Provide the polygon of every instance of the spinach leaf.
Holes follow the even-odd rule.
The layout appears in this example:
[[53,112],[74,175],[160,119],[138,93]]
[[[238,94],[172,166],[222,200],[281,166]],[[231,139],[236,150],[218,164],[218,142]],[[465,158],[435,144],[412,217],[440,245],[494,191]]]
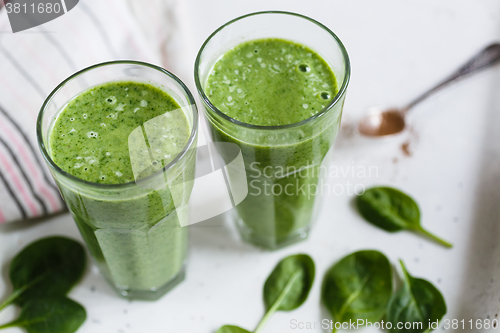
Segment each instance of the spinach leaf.
[[66,295],[82,276],[85,268],[86,258],[84,249],[78,242],[64,237],[48,237],[32,243],[23,249],[13,260],[10,266],[10,277],[14,289],[12,295],[2,304],[0,304],[0,310],[12,303],[22,305],[32,298],[50,296],[62,296]]
[[388,187],[374,187],[366,191],[356,198],[356,202],[357,208],[361,215],[369,222],[387,231],[392,232],[403,230],[410,230],[423,235],[433,240],[446,247],[451,248],[452,244],[432,234],[423,228],[420,223],[420,211],[418,206],[413,199],[401,191]]
[[[387,258],[381,253],[377,251],[366,250],[353,253],[345,257],[339,261],[328,270],[324,278],[322,289],[322,300],[334,319],[335,323],[342,323],[352,321],[364,320],[364,322],[377,322],[385,315],[392,292],[392,271],[391,266]],[[337,331],[334,327],[333,332]]]
[[290,256],[280,261],[266,281],[264,287],[264,300],[266,307],[266,313],[257,327],[254,333],[259,333],[272,315],[277,311],[290,311],[295,309],[302,305],[307,298],[313,283],[315,274],[315,266],[312,258],[304,254]]
[[274,307],[279,311],[290,311],[297,308],[304,303],[307,298],[313,283],[315,272],[315,266],[311,257],[304,254],[300,254],[287,257],[280,261],[268,278],[264,286],[264,299],[267,310]]
[[[315,272],[315,266],[312,258],[304,254],[300,254],[287,257],[280,261],[266,280],[263,291],[266,308],[266,313],[253,333],[260,333],[267,322],[276,311],[291,311],[301,306],[307,298],[311,289],[314,280]],[[225,325],[219,329],[216,333],[251,333],[246,330],[235,326]]]
[[23,304],[20,317],[7,325],[0,326],[0,329],[17,326],[25,329],[29,333],[71,333],[76,332],[86,319],[86,311],[81,305],[65,297],[48,297],[44,298],[35,298],[28,300]]
[[236,326],[228,325],[224,325],[226,326],[222,326],[216,333],[250,333],[250,332],[246,330]]
[[[389,304],[387,316],[387,321],[392,323],[392,328],[390,332],[420,333],[433,331],[428,326],[429,322],[435,322],[440,319],[446,314],[447,310],[445,301],[439,290],[426,280],[412,277],[408,272],[403,262],[400,261],[404,274],[404,286],[394,295]],[[406,323],[412,327],[397,329],[397,322]]]

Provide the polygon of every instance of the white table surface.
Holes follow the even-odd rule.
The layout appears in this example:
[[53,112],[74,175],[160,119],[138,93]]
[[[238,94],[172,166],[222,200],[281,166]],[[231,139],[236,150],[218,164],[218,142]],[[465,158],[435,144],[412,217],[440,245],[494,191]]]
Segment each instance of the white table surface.
[[[500,67],[459,84],[417,107],[411,117],[412,131],[390,141],[370,141],[344,135],[337,141],[332,165],[340,175],[330,180],[343,194],[326,196],[321,215],[308,240],[275,252],[268,253],[241,243],[233,227],[219,218],[195,225],[190,230],[190,256],[186,280],[158,302],[129,301],[118,298],[91,265],[82,281],[69,295],[87,308],[88,318],[79,333],[214,332],[223,324],[234,324],[253,330],[263,314],[262,289],[264,281],[277,262],[287,255],[301,252],[311,254],[317,265],[317,277],[308,301],[296,311],[275,313],[264,332],[324,332],[320,329],[306,330],[292,329],[289,321],[316,322],[329,317],[320,305],[320,280],[328,267],[345,255],[358,249],[379,249],[395,264],[400,257],[413,275],[428,279],[441,290],[448,304],[447,318],[461,320],[495,318],[500,306],[500,159]],[[220,25],[237,16],[254,11],[274,9],[294,11],[311,16],[330,27],[344,42],[352,60],[352,76],[344,111],[344,125],[351,123],[370,106],[401,105],[446,75],[488,43],[500,38],[500,3],[496,0],[376,0],[280,0],[228,1],[179,0],[180,24],[187,43],[184,60],[171,65],[194,92],[192,69],[197,50],[207,36]],[[407,232],[389,234],[363,221],[353,208],[351,195],[346,193],[350,183],[368,186],[375,184],[396,186],[415,197],[421,207],[423,226],[455,244],[454,249],[449,250]],[[40,222],[17,223],[0,227],[0,260],[2,272],[0,299],[11,291],[7,276],[7,263],[26,244],[45,235],[65,235],[82,240],[75,225],[68,213]],[[377,168],[378,173],[366,178],[353,176],[351,170],[371,166]],[[0,313],[0,323],[7,322],[19,313],[14,306]],[[401,150],[401,144],[408,140],[412,155],[407,157]],[[13,328],[3,332],[14,333],[21,330]],[[378,332],[367,329],[362,332]]]

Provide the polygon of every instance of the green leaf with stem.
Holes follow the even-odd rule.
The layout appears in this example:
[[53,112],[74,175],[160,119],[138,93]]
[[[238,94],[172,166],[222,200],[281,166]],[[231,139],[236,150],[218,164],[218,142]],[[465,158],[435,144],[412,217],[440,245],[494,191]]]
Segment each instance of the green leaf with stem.
[[388,187],[375,187],[367,190],[356,198],[356,205],[358,210],[365,220],[389,232],[395,232],[403,230],[409,230],[426,237],[448,248],[452,248],[452,244],[431,233],[423,228],[420,223],[420,211],[416,202],[410,197],[401,191]]
[[[365,322],[377,322],[385,315],[390,298],[392,294],[392,268],[387,258],[381,252],[369,250],[364,250],[350,254],[339,261],[328,270],[324,278],[322,288],[322,301],[334,319],[334,323],[341,323],[362,320]],[[334,324],[333,332],[337,331]]]
[[[436,287],[426,280],[412,277],[408,272],[403,262],[400,260],[404,276],[404,286],[397,292],[393,296],[388,306],[387,321],[392,323],[392,329],[388,330],[392,333],[424,333],[431,332],[433,329],[429,327],[429,323],[435,323],[443,318],[447,311],[446,303],[442,295]],[[397,328],[397,323],[409,323],[409,327]]]
[[280,261],[268,278],[265,283],[263,292],[266,308],[266,312],[262,319],[253,333],[260,333],[267,322],[276,311],[290,311],[295,309],[302,305],[307,298],[313,284],[315,273],[315,266],[311,257],[304,254],[300,254],[287,257]]
[[86,319],[86,311],[81,305],[65,297],[47,297],[43,298],[35,298],[26,300],[23,304],[19,318],[7,324],[0,326],[0,330],[11,327],[19,327],[23,328],[29,333],[72,333],[76,332]]
[[13,292],[4,302],[0,304],[0,310],[13,303],[21,306],[29,299],[48,296],[65,296],[69,291],[81,278],[85,270],[86,258],[85,252],[82,246],[77,241],[62,237],[49,237],[37,241],[24,248],[11,262],[9,275],[13,286]]

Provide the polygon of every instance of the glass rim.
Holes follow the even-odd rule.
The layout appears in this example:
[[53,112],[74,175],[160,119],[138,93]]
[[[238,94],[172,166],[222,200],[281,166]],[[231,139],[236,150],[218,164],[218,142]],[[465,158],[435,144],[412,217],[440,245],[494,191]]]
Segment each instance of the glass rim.
[[137,65],[152,68],[172,78],[182,89],[186,94],[192,110],[193,116],[193,123],[190,135],[186,144],[181,151],[172,161],[156,172],[144,178],[141,182],[150,180],[169,169],[179,162],[186,154],[191,149],[198,131],[198,113],[195,101],[191,93],[187,87],[179,78],[169,71],[159,66],[145,62],[133,60],[115,60],[94,64],[78,71],[68,77],[55,87],[43,102],[37,118],[37,124],[36,128],[38,145],[46,162],[55,170],[73,181],[95,187],[105,189],[118,189],[134,185],[137,181],[117,184],[106,184],[91,182],[77,177],[60,168],[52,159],[43,140],[42,131],[42,121],[47,105],[63,86],[78,76],[94,69],[110,65],[117,65],[124,64]]
[[[266,130],[275,130],[288,129],[302,126],[315,120],[321,117],[336,105],[342,98],[346,91],[350,78],[351,67],[349,57],[345,47],[337,35],[331,30],[323,24],[307,16],[293,12],[283,11],[259,11],[240,16],[227,22],[215,30],[203,43],[197,55],[194,68],[194,79],[197,90],[202,100],[215,114],[236,125],[251,129]],[[235,119],[225,114],[212,104],[205,92],[200,80],[199,73],[199,68],[201,60],[201,56],[209,42],[221,31],[225,28],[236,22],[249,17],[260,15],[266,15],[268,14],[277,14],[294,16],[308,21],[318,26],[330,34],[337,43],[342,53],[344,60],[345,75],[341,86],[332,101],[319,112],[312,116],[299,122],[285,125],[270,126],[249,124]]]

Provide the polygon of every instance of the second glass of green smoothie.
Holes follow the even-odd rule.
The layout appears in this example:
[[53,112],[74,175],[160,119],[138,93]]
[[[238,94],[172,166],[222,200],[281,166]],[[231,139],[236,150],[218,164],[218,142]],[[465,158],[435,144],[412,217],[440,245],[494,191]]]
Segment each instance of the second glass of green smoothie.
[[[195,82],[202,101],[213,141],[235,143],[240,147],[244,160],[249,194],[236,208],[235,219],[243,240],[268,249],[276,249],[306,238],[319,211],[322,196],[329,188],[325,180],[328,170],[329,154],[339,128],[345,95],[350,75],[350,66],[347,52],[339,39],[330,29],[313,19],[297,14],[285,12],[259,12],[240,17],[227,23],[215,31],[205,42],[199,52],[195,65]],[[220,149],[220,153],[224,157],[224,149]]]
[[61,83],[47,98],[39,115],[37,127],[38,142],[43,155],[67,205],[96,264],[103,275],[118,292],[125,297],[155,300],[183,280],[188,246],[187,207],[193,185],[195,170],[198,114],[192,95],[184,84],[170,72],[150,64],[132,61],[117,61],[96,65],[78,72]]

